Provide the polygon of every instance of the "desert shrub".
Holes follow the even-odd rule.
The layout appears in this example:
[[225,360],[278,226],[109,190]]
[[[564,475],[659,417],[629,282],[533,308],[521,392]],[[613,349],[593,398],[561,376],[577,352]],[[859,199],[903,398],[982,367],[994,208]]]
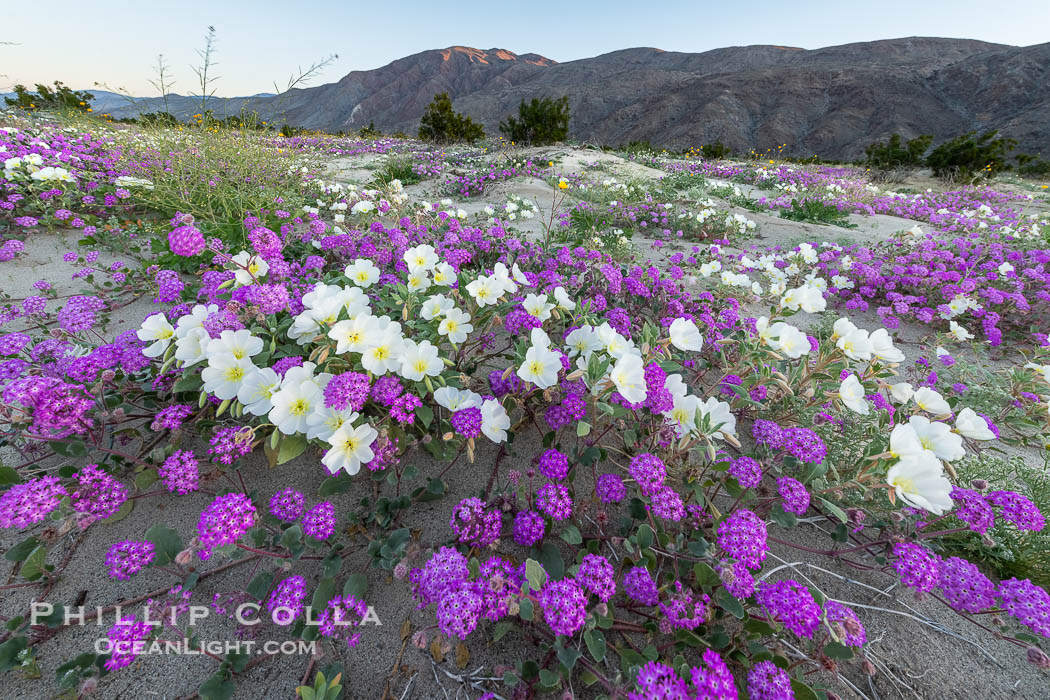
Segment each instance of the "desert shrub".
[[422,116],[418,134],[420,139],[442,143],[461,141],[471,143],[485,137],[483,127],[468,117],[453,110],[451,100],[447,93],[441,93],[436,95]]
[[815,199],[807,199],[801,200],[793,199],[790,208],[781,209],[780,217],[793,221],[826,224],[849,228],[855,228],[856,224],[849,223],[848,212],[841,210],[837,207]]
[[876,142],[869,145],[865,150],[866,158],[864,164],[873,169],[890,169],[904,166],[917,168],[923,165],[923,156],[931,144],[933,139],[932,135],[921,135],[903,144],[901,134],[893,134],[886,143]]
[[1050,161],[1025,153],[1016,154],[1017,170],[1018,175],[1024,177],[1043,177],[1050,176]]
[[548,97],[534,98],[528,104],[523,98],[519,106],[517,118],[510,116],[499,125],[499,130],[507,138],[517,143],[525,143],[535,145],[543,145],[563,141],[567,138],[570,115],[567,95],[556,100]]
[[975,132],[969,132],[944,143],[935,148],[926,158],[926,165],[933,169],[935,176],[945,179],[977,179],[991,176],[1012,167],[1006,162],[1007,155],[1016,147],[1016,140],[997,136],[996,130],[979,135]]
[[723,144],[721,141],[716,140],[715,142],[702,145],[700,149],[703,159],[712,160],[728,157],[731,153],[731,149]]
[[368,125],[360,130],[357,134],[362,138],[379,138],[382,134],[381,130],[375,127],[374,121],[370,121]]
[[[985,538],[977,539],[967,536],[946,540],[946,549],[965,553],[969,559],[979,561],[1001,578],[1027,578],[1044,587],[1050,585],[1050,528],[1037,531],[1019,529],[1004,518],[997,517]],[[985,453],[968,459],[959,465],[960,481],[965,484],[975,482],[986,491],[1008,490],[1020,493],[1027,497],[1043,512],[1050,506],[1050,477],[1043,468],[1031,465],[1022,457],[1005,457]]]
[[6,106],[11,106],[28,111],[40,110],[92,112],[91,101],[95,98],[91,93],[84,91],[75,91],[56,80],[52,89],[43,84],[35,84],[35,92],[31,92],[23,85],[19,84],[14,87],[15,98],[5,97]]
[[415,161],[410,157],[397,157],[388,159],[375,174],[374,180],[377,185],[384,186],[395,180],[399,180],[404,186],[420,182],[424,178],[414,169]]
[[925,163],[923,157],[933,141],[932,135],[921,135],[904,143],[900,134],[892,134],[886,143],[876,142],[869,145],[865,150],[866,157],[864,163],[872,172],[872,180],[878,182],[901,182]]

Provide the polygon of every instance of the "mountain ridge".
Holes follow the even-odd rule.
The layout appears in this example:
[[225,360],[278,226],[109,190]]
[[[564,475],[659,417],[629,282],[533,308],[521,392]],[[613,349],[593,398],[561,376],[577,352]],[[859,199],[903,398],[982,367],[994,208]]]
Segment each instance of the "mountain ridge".
[[[217,98],[209,103],[217,114],[254,110],[270,121],[329,131],[346,131],[372,124],[385,132],[416,132],[421,114],[435,93],[448,92],[456,108],[495,133],[499,121],[515,111],[521,98],[569,95],[571,112],[570,137],[607,146],[646,140],[659,147],[681,148],[719,140],[738,151],[785,145],[790,155],[857,158],[868,143],[897,132],[908,138],[931,132],[939,141],[968,131],[994,129],[1019,140],[1019,149],[1038,153],[1050,140],[1050,43],[1021,47],[964,39],[906,37],[810,49],[777,45],[725,47],[697,53],[666,51],[651,47],[628,48],[562,63],[534,53],[518,54],[502,48],[480,49],[459,45],[417,52],[376,69],[352,71],[333,83],[293,90],[274,97]],[[137,108],[120,107],[111,111],[116,117],[157,110],[161,98],[150,98]],[[199,98],[178,98],[172,111],[183,118],[199,111]]]

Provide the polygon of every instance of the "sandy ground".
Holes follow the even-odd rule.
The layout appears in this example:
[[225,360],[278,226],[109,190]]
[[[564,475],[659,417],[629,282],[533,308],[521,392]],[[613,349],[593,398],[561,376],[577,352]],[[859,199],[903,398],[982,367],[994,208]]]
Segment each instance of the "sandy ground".
[[[856,660],[840,664],[841,682],[830,672],[821,675],[842,698],[1049,698],[1048,677],[1024,661],[1024,651],[995,640],[933,601],[916,601],[910,593],[894,587],[891,575],[854,571],[823,558],[779,545],[765,567],[788,564],[773,576],[807,577],[829,596],[853,603],[867,628],[874,675],[867,674]],[[339,659],[344,665],[345,698],[479,698],[485,685],[462,684],[453,649],[440,664],[401,636],[405,622],[410,634],[423,630],[433,638],[433,611],[417,611],[405,583],[394,580],[389,572],[370,566],[365,537],[352,535],[337,586],[353,573],[364,573],[370,582],[366,596],[382,624],[361,629],[361,644],[351,652],[326,645],[323,657],[312,661],[309,655],[283,655],[256,665],[239,678],[234,698],[291,698],[305,673]],[[185,542],[194,536],[197,517],[211,497],[198,493],[176,498],[167,494],[138,499],[130,515],[117,523],[61,533],[54,529],[31,531],[49,544],[48,563],[68,565],[47,600],[68,604],[81,599],[86,607],[104,606],[170,585],[173,577],[151,568],[128,583],[108,578],[102,560],[113,541],[140,538],[148,527],[159,522],[178,530]],[[128,669],[104,678],[97,695],[106,698],[189,698],[218,665],[206,657],[143,656]],[[472,465],[462,460],[444,476],[451,492],[443,499],[413,507],[402,523],[413,532],[410,554],[418,566],[422,552],[449,541],[448,515],[458,498],[477,493],[491,473],[495,450],[486,445]],[[859,227],[852,229],[797,223],[740,210],[759,224],[755,237],[741,245],[790,245],[800,241],[873,242],[912,225],[912,221],[884,216],[851,218]],[[70,266],[59,257],[74,246],[67,233],[30,236],[25,254],[0,268],[0,285],[13,297],[27,296],[36,279],[49,279],[63,295],[75,292],[79,283],[69,283]],[[35,646],[43,681],[9,675],[0,697],[52,698],[55,667],[76,655],[90,650],[106,629],[87,625],[68,629]],[[313,503],[324,475],[317,453],[310,453],[271,470],[260,455],[251,455],[241,466],[246,480],[264,504],[275,491],[293,485]],[[481,630],[465,644],[470,657],[463,666],[477,678],[502,675],[502,669],[525,657],[529,644],[516,629],[494,645]],[[227,562],[198,563],[199,581],[193,602],[206,605],[215,595],[242,588],[253,573],[282,568],[276,560],[248,560],[213,576],[205,575]],[[519,180],[494,186],[485,196],[456,204],[472,214],[514,192],[549,208],[554,191],[541,180]],[[599,151],[557,150],[564,171],[595,162],[623,176],[658,178],[659,172]],[[337,180],[366,183],[378,157],[342,158],[333,167]],[[369,481],[357,478],[349,492],[330,497],[339,515],[354,511],[373,492]],[[0,614],[11,616],[23,612],[38,591],[34,588],[15,588],[0,593]],[[516,441],[500,468],[501,480],[511,468],[523,469],[540,447],[526,438]],[[787,531],[798,544],[819,549],[833,545],[819,522]],[[201,639],[232,640],[232,623],[215,614],[197,625]],[[110,333],[133,327],[151,305],[141,300],[114,314]],[[900,337],[911,361],[925,329],[904,325]],[[425,476],[445,468],[421,452],[411,458]],[[5,550],[31,533],[1,532],[0,549]],[[413,196],[435,196],[433,181],[410,187]],[[871,314],[850,315],[862,327],[875,328],[878,320]],[[0,559],[1,583],[14,582],[11,563]],[[300,564],[295,572],[312,577],[310,591],[320,572]],[[530,235],[540,235],[537,219],[521,227]],[[640,253],[651,253],[648,240],[635,238]],[[486,687],[508,697],[510,692],[496,683]],[[815,324],[820,318],[797,316],[798,323]],[[590,689],[576,688],[576,697],[593,697]],[[175,437],[194,447],[194,436]],[[535,156],[555,155],[549,148]]]

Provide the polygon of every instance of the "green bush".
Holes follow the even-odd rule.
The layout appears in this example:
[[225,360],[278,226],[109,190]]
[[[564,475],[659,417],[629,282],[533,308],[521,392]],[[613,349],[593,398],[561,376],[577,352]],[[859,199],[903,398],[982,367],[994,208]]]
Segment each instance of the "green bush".
[[1021,153],[1016,155],[1017,167],[1017,174],[1023,177],[1043,177],[1050,176],[1050,161],[1025,153]]
[[717,140],[715,142],[702,145],[700,149],[702,157],[707,160],[714,160],[728,157],[731,153],[731,149]]
[[988,177],[1012,167],[1006,162],[1007,155],[1016,147],[1016,140],[1008,138],[998,137],[995,130],[979,135],[975,132],[969,132],[940,145],[931,152],[926,160],[927,167],[932,168],[936,177],[974,179]]
[[35,93],[31,92],[23,85],[16,85],[14,89],[15,97],[4,97],[7,106],[13,106],[26,111],[41,110],[71,111],[80,112],[91,112],[91,102],[94,97],[90,92],[73,90],[56,80],[53,89],[43,84],[36,84]]
[[448,143],[456,141],[464,141],[471,143],[484,137],[483,127],[467,116],[457,113],[453,110],[451,100],[446,92],[435,95],[422,116],[418,135],[421,140],[431,141],[439,143]]
[[886,143],[878,142],[870,144],[865,150],[866,157],[865,164],[870,168],[882,170],[911,167],[918,168],[922,166],[924,161],[923,156],[932,143],[933,135],[921,135],[904,143],[900,134],[893,134]]
[[382,131],[374,126],[374,121],[370,121],[368,125],[359,130],[358,135],[362,138],[377,138],[382,136]]
[[519,106],[518,117],[510,116],[499,125],[499,130],[507,138],[519,144],[544,145],[563,141],[567,138],[570,115],[567,95],[557,100],[548,97],[534,98],[528,104],[523,98]]

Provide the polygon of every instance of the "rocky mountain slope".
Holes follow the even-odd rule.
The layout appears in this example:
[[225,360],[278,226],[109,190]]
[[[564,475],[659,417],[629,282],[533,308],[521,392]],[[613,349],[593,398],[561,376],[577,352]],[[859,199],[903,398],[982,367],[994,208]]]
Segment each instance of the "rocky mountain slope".
[[[264,98],[233,98],[215,102],[216,113],[255,109],[269,119],[330,131],[357,129],[370,123],[385,131],[415,133],[421,113],[435,93],[448,91],[456,109],[483,123],[490,134],[524,97],[569,95],[572,114],[571,137],[608,146],[646,140],[657,146],[684,147],[719,140],[739,151],[785,145],[793,155],[850,158],[860,155],[867,143],[895,132],[910,136],[931,132],[940,140],[971,130],[996,129],[1019,140],[1021,150],[1038,154],[1050,143],[1050,43],[1021,48],[970,40],[913,37],[808,50],[781,46],[732,47],[694,54],[639,47],[561,64],[535,54],[518,55],[502,49],[481,50],[460,46],[418,53],[374,70],[352,72],[337,82]],[[148,100],[146,109],[156,109],[158,100]],[[117,109],[115,115],[129,114],[131,109]]]

